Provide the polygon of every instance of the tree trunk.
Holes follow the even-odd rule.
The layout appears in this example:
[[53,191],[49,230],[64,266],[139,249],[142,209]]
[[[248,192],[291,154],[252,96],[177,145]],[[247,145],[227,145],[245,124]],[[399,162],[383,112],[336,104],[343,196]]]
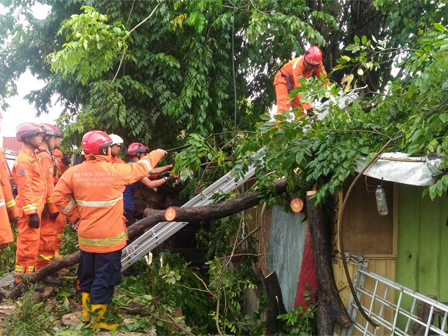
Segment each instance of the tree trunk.
[[[218,204],[203,207],[185,208],[176,208],[176,212],[179,216],[176,220],[189,222],[200,221],[206,221],[226,217],[242,211],[258,204],[259,202],[258,196],[259,192],[251,192],[235,198]],[[25,282],[30,283],[35,283],[52,274],[61,269],[66,268],[79,262],[80,252],[78,251],[57,261],[53,262],[36,272],[30,275],[21,275]],[[128,235],[131,237],[142,233],[145,229],[165,220],[165,210],[151,210],[150,215],[135,223],[128,228]],[[285,178],[275,183],[277,194],[285,192],[288,181]],[[22,289],[22,283],[11,290],[7,295],[8,298],[17,298],[21,295]]]
[[307,208],[309,224],[314,253],[314,258],[318,284],[318,335],[333,335],[335,323],[339,324],[344,328],[350,327],[352,322],[339,296],[334,279],[331,257],[331,249],[330,232],[327,218],[325,218],[323,210],[321,206],[313,207],[312,202],[309,197],[316,192],[307,192]]
[[[186,221],[192,222],[209,221],[229,216],[247,209],[259,204],[258,191],[247,193],[238,197],[221,203],[199,207],[188,207],[183,208],[171,207],[167,209],[165,218],[169,221],[177,221],[181,222]],[[275,188],[276,194],[280,194],[286,191],[286,189],[288,182],[285,178],[276,182],[275,183]]]
[[275,335],[281,331],[281,327],[280,322],[277,318],[278,315],[285,314],[287,313],[283,302],[281,291],[276,272],[275,271],[264,277],[263,275],[263,283],[265,287],[267,295],[266,325],[266,335]]

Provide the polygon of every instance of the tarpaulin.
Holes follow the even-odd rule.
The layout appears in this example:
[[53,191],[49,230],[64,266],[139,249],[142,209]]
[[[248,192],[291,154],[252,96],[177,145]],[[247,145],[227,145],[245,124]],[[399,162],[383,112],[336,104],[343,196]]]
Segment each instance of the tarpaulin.
[[[364,174],[365,175],[381,180],[417,186],[429,186],[433,184],[437,181],[437,176],[438,176],[444,173],[438,169],[441,162],[441,158],[410,157],[405,153],[394,152],[392,153],[383,153],[380,157]],[[370,162],[364,158],[358,160],[358,165],[355,171],[359,172]]]

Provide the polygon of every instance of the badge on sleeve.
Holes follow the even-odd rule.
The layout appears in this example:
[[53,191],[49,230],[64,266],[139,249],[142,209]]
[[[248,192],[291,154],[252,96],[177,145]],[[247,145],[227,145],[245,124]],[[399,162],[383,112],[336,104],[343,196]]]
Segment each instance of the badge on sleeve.
[[18,176],[24,176],[26,173],[24,168],[20,168],[22,169],[19,169],[18,174]]

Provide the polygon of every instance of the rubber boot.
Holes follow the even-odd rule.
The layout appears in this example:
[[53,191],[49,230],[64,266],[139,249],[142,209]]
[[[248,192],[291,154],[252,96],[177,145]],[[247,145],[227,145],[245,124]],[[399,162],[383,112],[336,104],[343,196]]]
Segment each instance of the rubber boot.
[[106,312],[107,308],[107,304],[91,304],[91,310],[92,312],[96,312],[98,315],[97,320],[93,323],[91,324],[91,328],[96,329],[101,329],[111,331],[111,330],[115,330],[120,325],[116,324],[106,323],[104,316]]
[[84,292],[81,293],[82,301],[82,305],[83,309],[82,316],[82,322],[89,322],[91,321],[91,317],[89,312],[89,308],[88,306],[90,302],[90,293]]
[[54,261],[57,261],[63,258],[63,257],[64,256],[60,255],[60,251],[58,250],[57,252],[56,250],[53,258]]

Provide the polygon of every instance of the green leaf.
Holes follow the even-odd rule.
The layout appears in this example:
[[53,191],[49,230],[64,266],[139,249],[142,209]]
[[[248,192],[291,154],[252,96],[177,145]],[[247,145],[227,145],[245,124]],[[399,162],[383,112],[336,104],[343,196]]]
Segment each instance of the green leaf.
[[445,27],[441,24],[439,23],[435,23],[433,24],[436,29],[441,32],[444,32],[445,31]]
[[345,55],[344,55],[342,56],[338,59],[339,64],[340,63],[346,63],[350,61],[352,59],[349,56]]

